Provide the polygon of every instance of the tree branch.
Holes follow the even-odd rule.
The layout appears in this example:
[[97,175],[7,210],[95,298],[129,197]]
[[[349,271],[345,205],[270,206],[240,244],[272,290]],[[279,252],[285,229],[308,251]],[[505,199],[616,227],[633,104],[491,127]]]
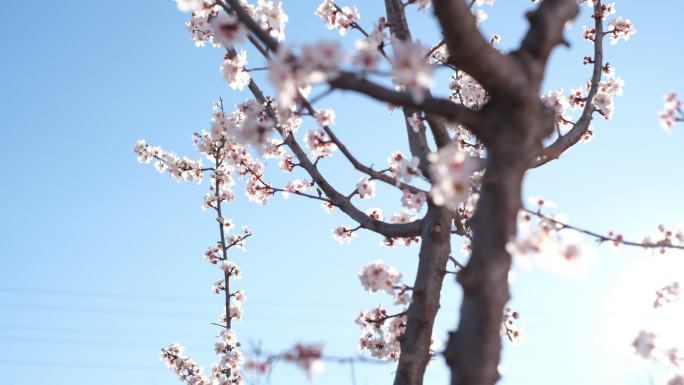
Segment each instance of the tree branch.
[[[312,179],[321,189],[330,200],[332,204],[339,208],[355,221],[363,228],[373,231],[388,237],[412,237],[420,234],[422,220],[418,220],[408,223],[389,223],[372,219],[352,204],[350,200],[344,195],[337,191],[320,173],[316,165],[312,162],[291,133],[285,132],[279,130],[284,142],[293,152],[299,162],[299,166],[305,169]],[[277,116],[266,99],[258,85],[250,79],[249,88],[256,100],[266,106],[266,111],[270,118],[277,122]]]
[[479,112],[471,110],[462,105],[454,103],[446,99],[438,98],[428,95],[420,102],[416,102],[408,93],[395,91],[367,80],[363,78],[359,78],[357,74],[343,71],[338,77],[329,81],[330,85],[335,88],[355,91],[371,97],[377,100],[389,103],[396,106],[408,107],[444,117],[449,121],[466,125],[471,131],[477,134],[480,120]]
[[564,229],[569,229],[594,238],[600,243],[610,242],[617,246],[619,245],[623,245],[639,247],[647,249],[671,249],[684,250],[684,245],[675,245],[667,241],[659,242],[639,242],[626,240],[625,241],[621,235],[603,235],[595,232],[562,222],[543,214],[538,210],[531,210],[524,207],[522,210],[554,224]]
[[463,0],[433,0],[434,13],[440,23],[449,51],[448,63],[457,66],[477,80],[484,88],[493,93],[505,90],[510,90],[514,85],[525,86],[525,78],[524,71],[519,61],[508,55],[504,55],[491,46],[489,42],[481,35],[476,24],[476,20],[469,7]]
[[593,66],[590,89],[585,101],[585,105],[580,117],[571,130],[566,135],[560,136],[551,144],[542,150],[539,156],[535,157],[530,167],[538,167],[547,163],[552,160],[557,159],[568,149],[580,141],[582,137],[587,131],[592,120],[592,116],[594,111],[593,100],[597,93],[602,75],[603,65],[603,40],[604,36],[603,31],[602,6],[602,1],[600,0],[594,5],[594,13],[595,29]]
[[[397,179],[375,170],[371,167],[365,165],[358,161],[354,155],[349,150],[346,146],[336,135],[329,126],[325,125],[323,129],[330,138],[354,167],[357,170],[366,174],[372,178],[386,183],[399,188],[402,190],[407,190],[413,193],[425,192],[424,191],[411,185],[401,182]],[[314,115],[316,111],[309,101],[300,94],[297,96],[301,101],[302,106],[306,109],[309,114]]]
[[527,63],[532,66],[531,71],[537,83],[541,83],[544,75],[544,70],[549,56],[552,51],[558,44],[569,45],[563,37],[563,32],[566,22],[575,18],[579,12],[579,8],[577,4],[576,0],[544,0],[536,10],[527,13],[526,16],[530,23],[530,27],[516,54],[523,54],[528,55],[533,59],[533,63]]

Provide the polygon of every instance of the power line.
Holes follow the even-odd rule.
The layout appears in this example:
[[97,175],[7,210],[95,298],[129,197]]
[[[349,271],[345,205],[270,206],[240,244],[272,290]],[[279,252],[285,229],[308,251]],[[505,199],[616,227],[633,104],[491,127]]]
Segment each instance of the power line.
[[161,371],[165,369],[163,365],[156,366],[148,365],[131,365],[119,364],[113,365],[94,362],[58,362],[26,360],[0,360],[0,366],[15,366],[38,367],[63,368],[92,369],[98,370],[129,371]]
[[[197,312],[179,311],[135,309],[129,309],[109,307],[100,307],[72,305],[38,304],[14,303],[0,303],[0,308],[18,309],[42,311],[68,312],[117,315],[144,316],[160,318],[160,317],[187,318],[197,319],[201,318],[206,319],[212,319],[216,318],[216,314],[210,315],[198,314]],[[312,321],[330,323],[346,323],[356,315],[351,313],[349,317],[333,318],[323,318],[306,316],[298,318],[294,317],[285,317],[278,315],[277,317],[269,316],[269,318],[253,318],[248,315],[245,316],[245,321],[249,322],[264,323],[299,323]]]
[[[195,303],[199,302],[210,303],[218,302],[204,297],[176,296],[169,296],[140,293],[108,292],[98,291],[88,291],[65,289],[50,289],[30,287],[22,287],[0,286],[0,293],[26,294],[33,295],[59,296],[68,297],[82,297],[116,299],[122,299],[138,301],[169,302],[182,302]],[[318,307],[358,307],[358,304],[348,303],[336,303],[324,302],[320,303],[312,302],[268,301],[250,301],[250,304],[258,306]]]

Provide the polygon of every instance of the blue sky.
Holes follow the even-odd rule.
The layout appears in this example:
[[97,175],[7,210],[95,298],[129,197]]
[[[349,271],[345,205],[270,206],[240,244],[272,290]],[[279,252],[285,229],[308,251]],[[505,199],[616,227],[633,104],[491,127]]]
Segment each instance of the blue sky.
[[[183,25],[186,18],[169,0],[90,2],[76,0],[65,2],[9,2],[0,16],[7,32],[0,37],[4,51],[0,74],[0,161],[5,165],[0,204],[0,347],[1,384],[174,384],[177,380],[159,361],[158,348],[178,341],[207,368],[213,360],[214,321],[221,312],[221,300],[209,292],[219,273],[201,258],[204,250],[216,240],[214,216],[199,209],[206,186],[178,184],[137,163],[131,149],[138,138],[196,158],[189,134],[209,127],[212,101],[222,96],[229,107],[248,96],[230,90],[220,78],[221,50],[194,48]],[[684,53],[676,47],[684,4],[670,0],[652,4],[623,0],[617,4],[618,15],[632,18],[639,32],[628,42],[606,47],[607,59],[626,82],[625,95],[618,98],[614,120],[595,122],[597,135],[591,143],[577,146],[557,161],[529,173],[524,193],[549,197],[576,224],[600,231],[615,229],[634,239],[654,231],[658,223],[675,224],[684,218],[681,197],[682,131],[665,134],[655,120],[666,90],[684,90],[680,64]],[[359,329],[352,321],[358,311],[389,299],[364,293],[355,274],[368,261],[381,258],[395,266],[412,282],[418,248],[385,249],[376,235],[362,232],[350,246],[340,246],[331,238],[330,229],[351,222],[342,215],[327,216],[314,201],[274,198],[267,209],[250,203],[241,193],[227,213],[239,225],[249,225],[255,231],[246,253],[233,254],[245,277],[237,284],[247,292],[245,321],[236,330],[246,345],[261,343],[265,351],[278,352],[298,342],[323,342],[329,355],[354,355]],[[651,265],[664,263],[661,257],[643,256],[640,250],[615,251],[601,245],[594,266],[580,279],[572,280],[536,270],[519,272],[513,288],[513,306],[521,311],[528,343],[505,348],[503,384],[544,383],[645,383],[648,371],[628,358],[628,343],[615,331],[635,323],[641,304],[624,307]],[[388,115],[385,107],[360,96],[340,93],[320,102],[337,110],[336,132],[367,163],[383,164],[391,150],[406,150],[399,114]],[[578,29],[589,21],[584,6],[583,15],[568,35],[573,47],[555,52],[545,88],[578,88],[590,74],[580,60],[592,47],[580,39]],[[527,27],[522,13],[530,4],[522,0],[500,0],[483,26],[485,34],[500,33],[504,50],[514,47]],[[313,14],[319,0],[285,0],[290,19],[286,34],[292,43],[310,42],[319,38],[338,39]],[[442,339],[455,324],[461,292],[454,281],[446,279],[437,332]],[[358,177],[338,156],[321,164],[336,185],[351,188]],[[428,45],[439,40],[432,15],[409,14],[414,36]],[[390,382],[393,365],[356,366],[358,384]],[[318,385],[350,382],[349,367],[330,364],[327,371],[314,379]],[[274,385],[307,381],[300,372],[280,365],[272,376]],[[382,13],[379,2],[358,1],[365,27]],[[399,208],[398,196],[382,189],[376,201],[387,213]],[[448,374],[439,360],[429,368],[429,383],[447,383]],[[286,182],[283,176],[273,172],[274,182]]]

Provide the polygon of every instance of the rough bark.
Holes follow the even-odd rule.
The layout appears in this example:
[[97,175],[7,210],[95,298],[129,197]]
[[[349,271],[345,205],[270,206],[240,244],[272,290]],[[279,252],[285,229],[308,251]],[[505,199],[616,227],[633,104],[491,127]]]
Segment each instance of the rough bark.
[[473,239],[473,249],[469,262],[459,274],[458,279],[463,288],[463,299],[458,330],[450,335],[445,355],[452,372],[452,385],[493,385],[499,377],[497,368],[500,360],[501,338],[499,333],[504,306],[509,299],[508,276],[511,260],[505,244],[515,236],[516,218],[520,203],[522,180],[531,156],[542,148],[541,139],[550,133],[553,126],[551,120],[536,96],[529,95],[530,99],[517,103],[513,100],[494,101],[486,107],[491,118],[488,127],[499,132],[489,140],[487,167],[482,182],[480,196],[474,216],[470,222]]
[[429,351],[435,318],[440,306],[440,295],[450,251],[450,226],[454,216],[449,210],[430,204],[426,215],[423,220],[418,268],[414,285],[412,301],[407,313],[407,325],[405,333],[401,339],[401,354],[393,385],[422,385],[426,367],[431,357]]
[[556,45],[564,43],[562,33],[565,22],[575,17],[579,10],[575,0],[544,0],[535,11],[527,14],[530,28],[519,49],[508,55],[504,55],[488,46],[477,30],[472,14],[462,0],[435,0],[436,15],[445,32],[445,38],[450,50],[450,61],[472,75],[490,92],[491,100],[481,111],[481,120],[477,135],[483,140],[487,149],[487,164],[475,213],[470,223],[473,239],[473,251],[467,265],[459,274],[458,278],[464,290],[458,329],[450,335],[445,356],[452,373],[451,385],[493,385],[498,381],[501,344],[500,329],[505,305],[510,297],[507,277],[512,260],[505,245],[515,237],[517,213],[521,206],[521,189],[524,175],[534,157],[543,150],[543,139],[553,133],[553,118],[540,101],[539,94],[549,55]]

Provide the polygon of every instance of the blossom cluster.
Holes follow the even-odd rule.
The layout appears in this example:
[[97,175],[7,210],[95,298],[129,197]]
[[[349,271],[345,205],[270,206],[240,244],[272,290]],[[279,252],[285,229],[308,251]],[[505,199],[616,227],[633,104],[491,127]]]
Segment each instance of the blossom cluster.
[[684,121],[684,113],[682,110],[682,102],[674,91],[669,93],[664,96],[665,102],[664,109],[659,115],[659,120],[661,125],[667,132],[671,132],[673,127],[675,123]]
[[631,20],[622,17],[618,17],[613,19],[608,22],[611,44],[615,44],[621,39],[628,41],[631,36],[637,32]]
[[203,168],[201,160],[194,161],[186,157],[179,157],[173,152],[168,152],[159,147],[149,145],[143,140],[139,140],[135,146],[134,151],[140,163],[149,163],[153,160],[156,160],[154,165],[157,170],[161,173],[167,172],[174,180],[201,183],[203,178]]
[[461,204],[465,202],[470,194],[471,178],[473,174],[478,168],[478,164],[477,160],[461,150],[456,142],[453,142],[443,147],[436,152],[429,155],[430,165],[430,170],[433,180],[433,184],[431,194],[433,202],[437,205],[449,207],[454,210],[458,209]]
[[214,347],[215,351],[219,358],[218,362],[212,364],[212,385],[239,385],[244,383],[241,371],[242,366],[244,362],[244,358],[243,354],[239,349],[241,345],[232,329],[222,328],[217,335]]
[[520,317],[520,312],[515,311],[508,307],[505,307],[503,314],[503,318],[500,331],[501,336],[504,336],[514,343],[519,343],[524,341],[523,331],[521,327],[517,325],[517,321]]
[[302,46],[302,53],[301,57],[296,56],[291,48],[284,45],[281,45],[275,57],[269,61],[269,79],[278,91],[276,99],[278,108],[281,113],[291,110],[296,101],[300,88],[336,77],[339,71],[339,64],[345,60],[339,43],[321,40],[311,45]]
[[656,297],[652,306],[656,309],[662,307],[667,304],[673,302],[680,300],[681,296],[681,290],[679,282],[675,281],[661,288],[656,291]]
[[[417,215],[417,211],[415,209],[404,207],[398,212],[393,214],[390,218],[390,223],[408,223],[416,220]],[[420,237],[388,237],[383,240],[383,245],[388,247],[392,247],[400,243],[406,246],[409,246],[414,243],[418,243],[420,241]]]
[[[684,363],[684,357],[678,347],[674,346],[668,346],[658,334],[648,330],[640,330],[632,343],[634,350],[634,354],[645,360],[656,362],[664,363],[670,373],[667,382],[668,385],[680,385],[684,384],[684,371],[681,370]],[[662,312],[662,307],[673,302],[681,300],[680,286],[678,282],[674,282],[659,289],[655,292],[656,298],[654,302],[654,307],[658,312]]]
[[420,159],[416,157],[412,157],[410,160],[404,156],[401,152],[395,151],[388,157],[389,169],[390,173],[396,180],[398,186],[400,181],[411,182],[414,177],[422,176],[420,169],[418,167],[420,163]]
[[333,239],[337,240],[341,244],[350,244],[352,239],[356,236],[356,231],[359,228],[351,228],[344,226],[339,226],[332,230]]
[[400,354],[400,337],[404,334],[406,326],[406,315],[401,313],[396,315],[389,315],[386,309],[379,305],[377,307],[367,312],[361,312],[356,319],[356,323],[362,327],[362,334],[359,340],[359,352],[368,351],[374,357],[384,360],[392,359],[398,361]]
[[377,260],[369,263],[361,269],[358,275],[364,289],[370,292],[384,291],[390,295],[394,295],[402,276],[395,268],[385,265],[382,260]]
[[245,67],[247,63],[247,53],[243,50],[231,57],[227,54],[220,68],[223,75],[224,79],[232,89],[237,89],[242,90],[249,84],[251,77]]
[[[389,315],[386,309],[379,305],[373,309],[359,314],[355,322],[362,327],[362,334],[359,341],[359,351],[367,350],[372,356],[384,360],[391,359],[398,360],[400,353],[400,343],[399,338],[403,335],[406,325],[406,307],[394,315]],[[361,283],[365,290],[372,293],[382,291],[393,296],[395,305],[408,305],[410,301],[409,291],[413,289],[400,283],[402,276],[395,268],[384,264],[382,260],[376,260],[369,263],[361,269],[358,275]]]
[[319,6],[316,11],[315,14],[325,21],[328,30],[337,29],[342,36],[346,35],[348,30],[352,28],[359,19],[360,15],[356,7],[338,7],[333,0],[324,0]]
[[213,384],[204,373],[204,369],[198,365],[192,357],[183,355],[184,351],[184,347],[178,344],[172,344],[165,348],[161,349],[161,359],[167,366],[171,368],[181,381],[185,382],[189,385],[208,385]]
[[424,98],[427,90],[430,86],[432,82],[432,73],[433,67],[426,59],[424,54],[425,50],[420,41],[403,40],[393,39],[392,46],[394,51],[394,55],[390,60],[392,67],[393,74],[396,84],[405,88],[416,102],[421,102]]
[[661,255],[666,252],[668,246],[684,246],[684,228],[669,228],[662,224],[657,226],[657,233],[643,238],[642,244],[649,245],[655,245],[659,246],[658,251]]
[[[573,111],[584,109],[586,104],[586,99],[591,87],[591,82],[588,82],[585,87],[577,89],[573,89],[566,95],[562,89],[551,91],[542,97],[542,101],[553,114],[555,122],[560,129],[566,130],[572,127],[573,123],[573,119],[571,113]],[[616,76],[613,67],[605,66],[603,73],[608,75],[605,80],[599,82],[597,92],[592,101],[593,108],[607,120],[612,118],[615,108],[614,96],[622,96],[624,85],[624,80]]]
[[478,82],[465,72],[458,70],[449,83],[449,88],[451,91],[450,100],[458,104],[462,104],[467,107],[473,109],[479,109],[489,100],[489,96],[486,91]]
[[[518,217],[518,234],[517,238],[508,242],[506,249],[523,268],[530,268],[534,266],[556,274],[576,278],[584,273],[594,259],[594,250],[580,244],[577,233],[569,231],[563,231],[568,220],[565,215],[544,213],[535,219],[531,213],[520,210]],[[539,205],[537,209],[540,214],[542,207],[554,207],[553,202],[535,197],[530,199],[530,203]]]

